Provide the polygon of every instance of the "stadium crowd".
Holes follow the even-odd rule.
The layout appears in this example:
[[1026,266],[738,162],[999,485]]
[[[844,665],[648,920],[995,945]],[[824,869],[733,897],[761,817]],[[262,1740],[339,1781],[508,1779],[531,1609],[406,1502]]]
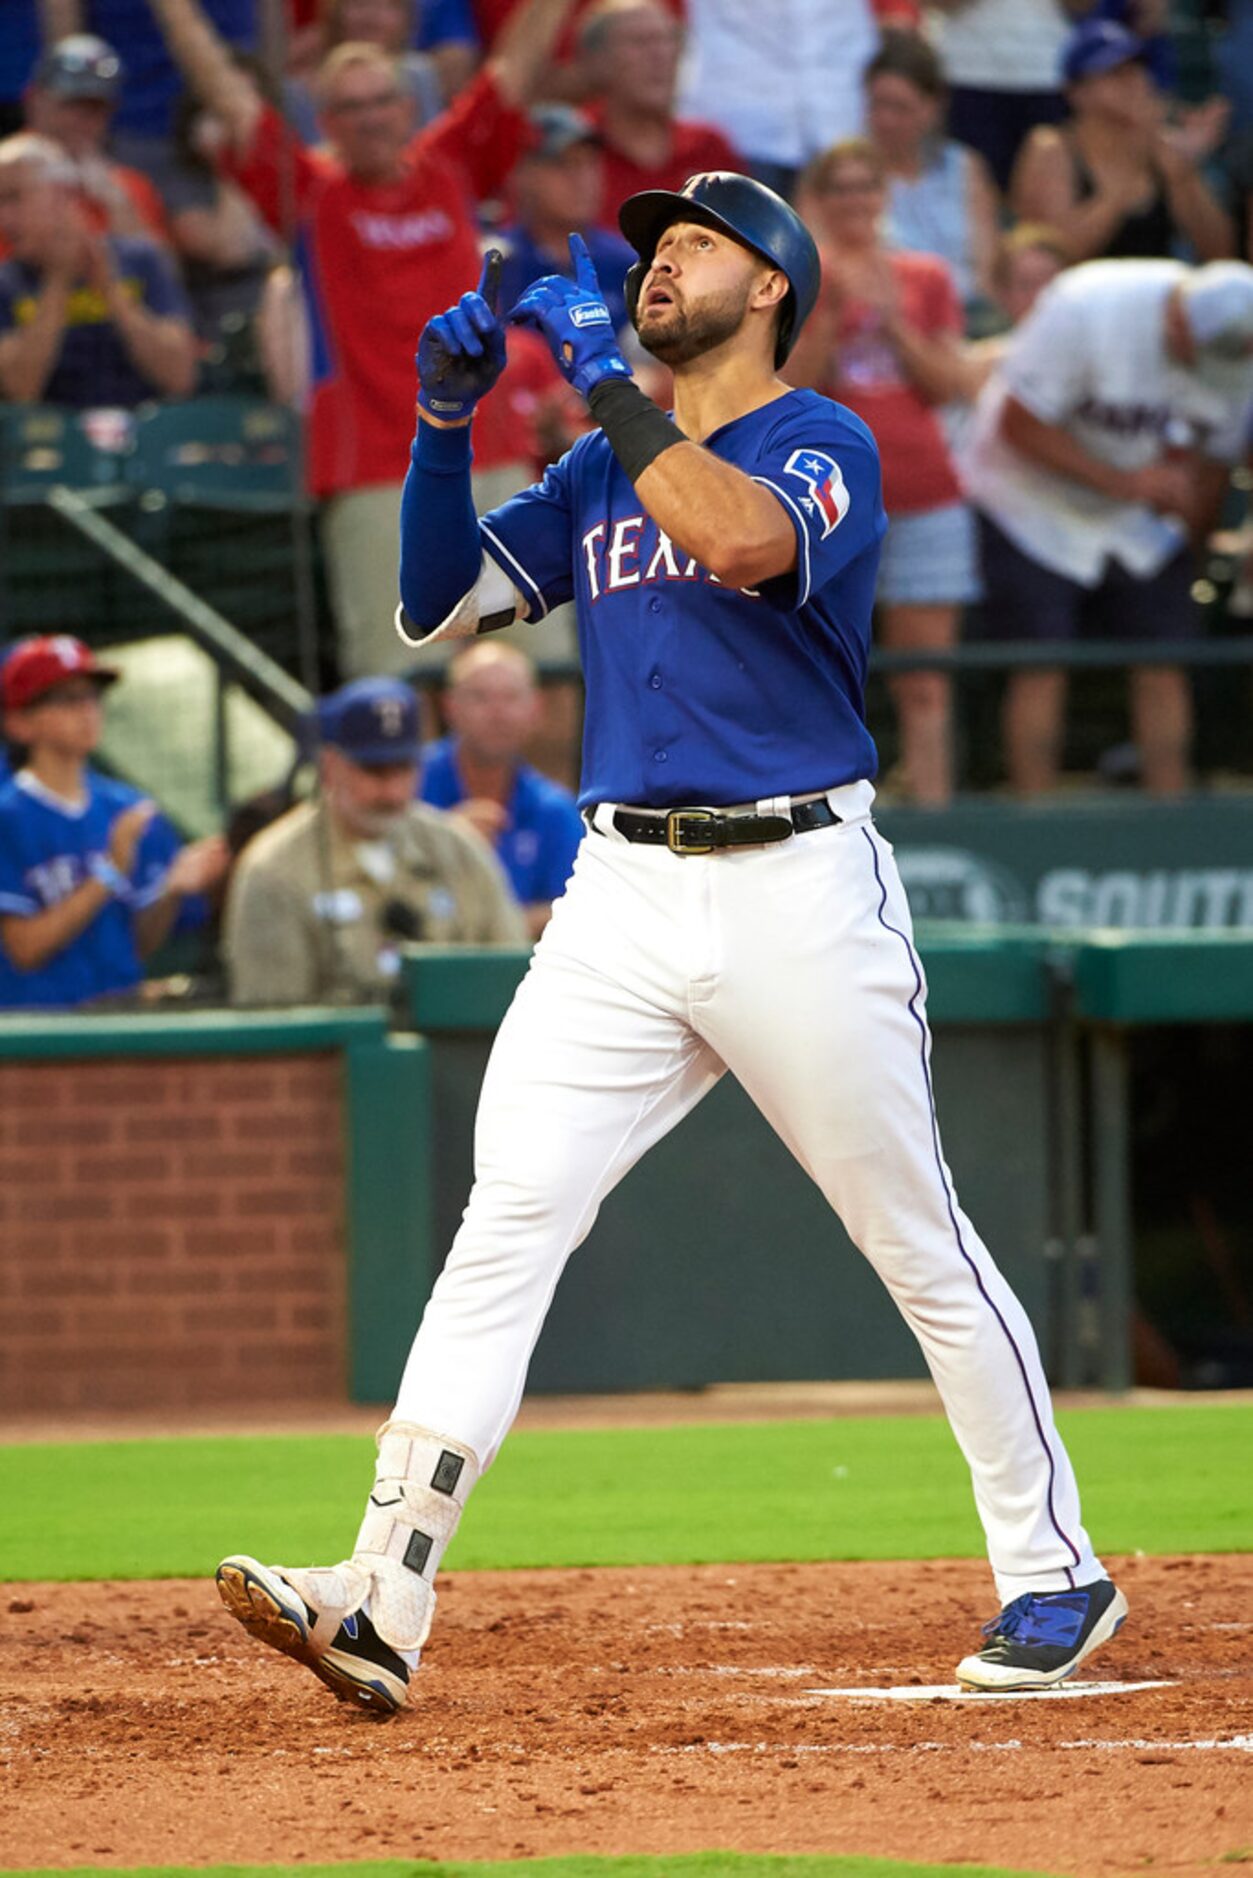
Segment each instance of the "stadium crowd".
[[[506,301],[543,273],[568,270],[567,231],[583,231],[639,381],[663,403],[668,381],[630,334],[622,282],[633,255],[616,228],[622,198],[709,169],[743,169],[791,197],[823,252],[824,290],[787,373],[853,407],[879,439],[890,523],[877,597],[880,643],[900,653],[947,652],[968,635],[1060,644],[1084,635],[1179,644],[1203,629],[1194,586],[1215,528],[1240,522],[1232,481],[1253,450],[1253,0],[1193,0],[1186,31],[1163,0],[778,0],[217,0],[7,0],[0,26],[0,400],[84,411],[239,390],[300,409],[332,618],[313,802],[293,801],[230,869],[222,843],[183,848],[151,806],[90,770],[110,670],[77,641],[77,620],[9,652],[0,680],[13,773],[0,783],[0,1006],[77,1003],[131,992],[146,954],[174,928],[220,923],[230,993],[240,1001],[381,995],[401,941],[534,937],[563,883],[580,827],[570,796],[524,761],[537,719],[535,672],[513,636],[463,655],[445,676],[444,740],[423,752],[414,656],[392,631],[400,490],[413,425],[414,347],[423,323],[474,282],[485,245],[503,249]],[[588,420],[538,338],[511,328],[507,370],[475,423],[476,501],[485,509],[535,477]],[[939,808],[955,790],[952,682],[937,668],[892,676],[898,757],[888,796]],[[1066,670],[1045,665],[1016,672],[1004,687],[1003,753],[1010,788],[1027,797],[1055,787],[1064,761]],[[1190,675],[1170,662],[1133,668],[1128,685],[1138,780],[1163,797],[1190,786]],[[568,621],[537,650],[573,654]]]

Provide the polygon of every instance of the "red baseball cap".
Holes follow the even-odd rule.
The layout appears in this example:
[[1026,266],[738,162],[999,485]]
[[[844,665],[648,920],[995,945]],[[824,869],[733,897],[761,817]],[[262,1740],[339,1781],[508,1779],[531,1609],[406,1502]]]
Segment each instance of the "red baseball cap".
[[91,648],[75,636],[60,634],[31,637],[18,641],[9,652],[0,669],[0,702],[6,710],[26,708],[36,703],[56,686],[74,677],[88,676],[104,687],[116,681],[120,675],[116,669],[100,664]]

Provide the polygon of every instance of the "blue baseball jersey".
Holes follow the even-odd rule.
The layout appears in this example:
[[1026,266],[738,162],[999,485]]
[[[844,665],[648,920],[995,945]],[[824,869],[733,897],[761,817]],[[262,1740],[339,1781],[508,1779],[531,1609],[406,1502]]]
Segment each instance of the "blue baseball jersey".
[[580,806],[607,800],[661,807],[683,804],[726,805],[821,789],[875,775],[878,760],[864,717],[864,689],[880,543],[886,528],[877,448],[869,430],[853,413],[812,391],[795,389],[714,432],[704,446],[774,492],[797,533],[797,567],[751,591],[730,590],[669,540],[647,513],[601,431],[582,437],[543,479],[480,520],[482,545],[527,598],[533,618],[575,600],[586,695]]
[[[19,772],[0,786],[0,916],[30,917],[61,901],[87,877],[92,858],[107,858],[109,831],[119,812],[142,798],[137,790],[88,770],[85,779],[86,801],[76,808],[44,788],[27,772]],[[72,942],[34,971],[17,971],[0,944],[0,1008],[63,1008],[134,988],[144,973],[134,937],[133,913],[160,897],[167,867],[181,844],[175,830],[158,815],[141,838],[127,898],[114,897]]]
[[[528,765],[520,764],[516,772],[513,791],[506,806],[508,823],[496,840],[495,849],[518,901],[524,905],[554,900],[564,891],[585,826],[570,792]],[[456,739],[447,737],[423,749],[420,798],[432,806],[448,810],[466,799],[466,790],[456,761]]]

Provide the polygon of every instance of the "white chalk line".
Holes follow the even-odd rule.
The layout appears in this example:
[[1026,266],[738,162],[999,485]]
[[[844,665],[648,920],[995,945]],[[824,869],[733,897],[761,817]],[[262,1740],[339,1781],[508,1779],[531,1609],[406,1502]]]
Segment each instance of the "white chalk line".
[[1092,1682],[1066,1683],[1034,1689],[982,1692],[968,1690],[957,1684],[931,1685],[906,1685],[883,1687],[861,1686],[842,1688],[814,1688],[804,1691],[807,1696],[840,1698],[863,1702],[909,1702],[943,1700],[984,1707],[992,1700],[997,1704],[1014,1700],[1042,1701],[1112,1695],[1177,1686],[1173,1681],[1141,1681],[1137,1682]]
[[671,1746],[655,1745],[650,1752],[665,1756],[702,1754],[719,1755],[741,1753],[790,1757],[806,1755],[837,1754],[862,1755],[928,1753],[948,1754],[1018,1752],[1026,1747],[1078,1751],[1173,1753],[1191,1751],[1253,1753],[1253,1735],[1239,1735],[1224,1739],[1156,1740],[1136,1738],[1105,1739],[1089,1738],[1043,1744],[1012,1739],[996,1742],[965,1742],[918,1741],[906,1743],[832,1743],[702,1742]]

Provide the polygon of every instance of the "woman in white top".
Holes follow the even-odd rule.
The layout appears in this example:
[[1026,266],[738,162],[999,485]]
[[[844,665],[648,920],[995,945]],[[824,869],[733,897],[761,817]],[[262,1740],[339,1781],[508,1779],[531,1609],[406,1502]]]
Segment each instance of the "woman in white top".
[[943,135],[947,90],[943,69],[933,47],[917,33],[893,30],[885,33],[881,48],[865,69],[866,129],[884,164],[888,176],[887,242],[894,248],[936,255],[947,263],[966,309],[991,297],[993,264],[998,237],[998,195],[987,166],[977,153]]

